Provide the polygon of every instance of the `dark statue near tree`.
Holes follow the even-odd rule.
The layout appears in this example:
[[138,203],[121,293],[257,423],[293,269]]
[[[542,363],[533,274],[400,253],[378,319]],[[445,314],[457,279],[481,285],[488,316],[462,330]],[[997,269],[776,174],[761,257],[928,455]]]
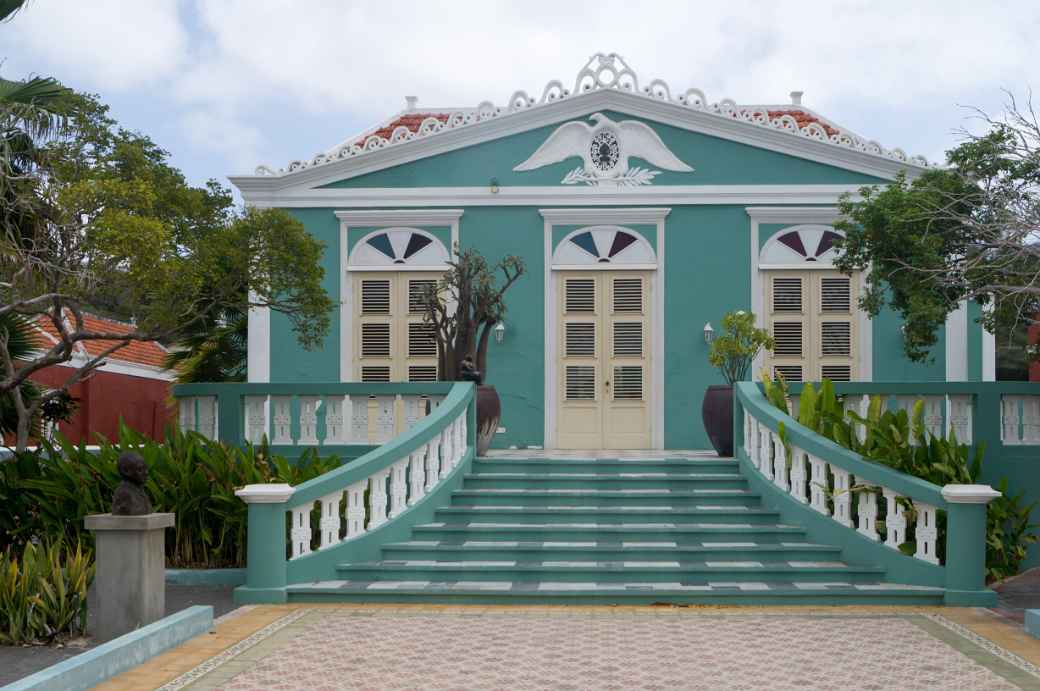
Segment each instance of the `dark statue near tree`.
[[483,375],[481,371],[477,369],[471,357],[468,355],[465,356],[460,364],[460,379],[463,381],[470,381],[479,385],[483,384]]
[[122,479],[113,496],[112,514],[126,516],[146,515],[152,513],[152,506],[149,498],[144,489],[144,485],[148,477],[148,468],[146,462],[139,454],[132,452],[127,452],[120,455],[117,461],[117,470]]

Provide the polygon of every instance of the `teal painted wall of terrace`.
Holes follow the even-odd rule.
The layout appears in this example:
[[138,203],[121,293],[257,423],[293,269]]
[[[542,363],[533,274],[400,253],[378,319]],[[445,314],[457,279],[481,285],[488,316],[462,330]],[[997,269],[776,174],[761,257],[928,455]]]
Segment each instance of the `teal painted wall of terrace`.
[[[338,306],[332,310],[330,329],[321,347],[308,351],[301,347],[292,331],[290,321],[279,313],[271,311],[270,382],[336,382],[340,380],[339,361],[340,326]],[[332,208],[315,209],[287,209],[292,216],[303,223],[311,234],[325,245],[321,263],[325,273],[322,284],[331,299],[338,303],[340,292],[339,261],[340,245],[340,225]]]
[[[663,171],[654,178],[654,185],[779,184],[866,184],[885,181],[879,178],[715,137],[612,111],[605,111],[612,120],[635,119],[651,126],[675,155],[695,170],[691,173]],[[500,185],[534,186],[539,185],[558,185],[566,174],[582,163],[577,157],[531,171],[515,172],[512,168],[527,159],[565,119],[555,124],[324,185],[324,188],[485,186],[496,177]],[[639,158],[630,165],[654,168]]]
[[901,317],[891,309],[885,308],[873,319],[873,381],[946,381],[945,344],[945,327],[941,327],[937,334],[937,342],[930,351],[927,359],[921,362],[911,362],[905,355],[901,325]]

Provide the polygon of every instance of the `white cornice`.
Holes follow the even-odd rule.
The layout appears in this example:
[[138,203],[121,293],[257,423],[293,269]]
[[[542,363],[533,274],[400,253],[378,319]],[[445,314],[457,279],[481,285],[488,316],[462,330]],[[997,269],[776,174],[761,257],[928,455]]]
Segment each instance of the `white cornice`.
[[254,207],[283,207],[290,208],[343,207],[355,209],[396,207],[467,206],[523,206],[568,205],[594,206],[629,204],[706,205],[731,204],[735,205],[820,204],[834,205],[842,194],[851,193],[855,199],[862,185],[672,185],[607,188],[596,186],[523,186],[501,187],[494,195],[487,187],[368,188],[356,189],[346,188],[307,190],[290,193],[271,192],[267,193],[252,192],[244,195],[247,204]]
[[552,208],[550,209],[539,209],[539,213],[549,222],[553,224],[617,224],[621,223],[634,224],[655,224],[664,220],[670,212],[671,208],[598,208],[594,209],[576,208]]
[[445,209],[429,210],[396,209],[392,210],[347,210],[335,212],[336,217],[343,223],[354,226],[381,225],[426,225],[449,226],[457,222],[464,212],[462,209]]
[[534,110],[521,111],[504,118],[482,121],[464,127],[439,131],[437,135],[405,141],[351,158],[341,159],[278,176],[262,175],[230,176],[230,180],[248,198],[250,192],[308,189],[520,133],[603,110],[615,110],[672,126],[886,179],[894,179],[899,172],[915,173],[924,170],[921,166],[767,127],[702,111],[692,110],[682,105],[654,100],[626,92],[613,90],[592,92]]
[[760,223],[785,223],[789,222],[802,223],[821,223],[830,224],[842,217],[837,207],[778,207],[758,206],[745,208],[748,216]]

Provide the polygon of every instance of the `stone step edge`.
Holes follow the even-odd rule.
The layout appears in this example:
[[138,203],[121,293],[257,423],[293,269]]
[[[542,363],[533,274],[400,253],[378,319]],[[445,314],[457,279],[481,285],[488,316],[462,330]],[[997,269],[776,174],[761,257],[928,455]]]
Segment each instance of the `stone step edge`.
[[548,481],[553,480],[631,482],[668,480],[685,482],[745,480],[744,476],[739,473],[639,473],[619,474],[571,473],[513,473],[482,472],[465,474],[463,479],[498,480],[525,480]]
[[486,541],[490,544],[429,544],[419,541],[385,543],[381,548],[385,550],[420,551],[505,551],[564,552],[568,551],[607,552],[641,552],[652,551],[664,553],[735,552],[771,552],[800,551],[842,553],[842,547],[819,544],[796,545],[779,543],[767,543],[741,546],[733,545],[708,546],[684,545],[662,546],[658,544],[599,545],[523,544],[511,543],[503,541]]
[[[325,594],[330,595],[392,597],[396,595],[410,595],[414,596],[437,595],[460,597],[473,596],[493,596],[502,598],[531,599],[543,596],[552,597],[604,597],[643,598],[648,597],[723,599],[777,597],[787,599],[809,599],[824,596],[878,598],[936,598],[941,600],[945,592],[944,588],[910,587],[895,584],[891,587],[883,587],[879,584],[857,584],[868,588],[844,587],[814,588],[803,589],[787,587],[772,587],[768,589],[694,590],[654,588],[655,583],[647,582],[644,589],[573,589],[514,591],[485,588],[384,588],[373,590],[347,589],[297,584],[287,586],[286,591],[291,594]],[[396,581],[371,581],[366,583],[393,583]]]
[[644,531],[649,530],[661,530],[685,532],[751,532],[782,533],[805,532],[804,527],[789,525],[760,525],[750,524],[746,525],[716,524],[571,524],[557,523],[535,524],[486,523],[471,524],[427,523],[414,526],[415,530],[429,531],[434,530],[464,531],[469,530],[481,531],[488,530],[538,530],[555,531],[572,530],[596,532],[624,532],[630,530]]
[[651,573],[686,574],[753,575],[760,576],[768,574],[807,575],[832,574],[836,575],[863,574],[883,575],[886,571],[883,567],[850,565],[834,566],[795,566],[779,563],[766,563],[761,566],[708,565],[704,564],[673,565],[655,564],[611,565],[602,563],[533,565],[527,564],[490,564],[485,562],[416,564],[376,562],[344,563],[336,565],[337,572],[357,572],[386,571],[423,573],[428,572],[459,572],[544,573],[635,574]]
[[654,516],[661,515],[673,516],[700,515],[767,516],[780,516],[780,511],[759,508],[722,506],[716,507],[649,507],[635,506],[631,507],[561,506],[536,506],[454,505],[436,508],[437,512],[471,513],[476,514],[500,512],[504,513],[535,514],[539,513],[560,514],[592,513],[596,514],[638,516],[641,511]]

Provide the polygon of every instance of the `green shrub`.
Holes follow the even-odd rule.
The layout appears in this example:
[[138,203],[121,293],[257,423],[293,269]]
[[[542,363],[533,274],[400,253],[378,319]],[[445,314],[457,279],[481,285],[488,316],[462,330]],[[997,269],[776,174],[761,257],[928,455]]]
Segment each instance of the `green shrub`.
[[169,431],[163,442],[157,442],[124,427],[117,443],[103,441],[97,454],[61,438],[55,443],[44,442],[39,450],[20,454],[0,466],[0,541],[21,545],[34,538],[91,544],[92,536],[82,527],[85,515],[110,511],[112,495],[120,481],[115,462],[124,451],[140,452],[150,467],[146,488],[156,512],[176,512],[176,529],[166,532],[167,565],[171,567],[239,567],[245,564],[247,506],[233,492],[246,484],[279,482],[296,485],[339,466],[337,458],[320,458],[315,450],[307,450],[295,464],[269,455],[265,446],[230,447],[192,432]]
[[87,614],[87,592],[94,575],[93,555],[78,544],[74,550],[68,548],[59,541],[48,545],[25,544],[19,557],[10,549],[0,554],[0,644],[13,644],[43,641],[49,642],[61,637],[85,633]]
[[[812,383],[805,383],[800,394],[797,419],[800,424],[869,460],[938,485],[980,483],[985,443],[974,446],[960,443],[952,429],[946,438],[927,431],[923,422],[923,400],[916,401],[910,413],[902,409],[895,411],[884,409],[882,397],[871,396],[865,417],[845,409],[830,380],[824,379],[816,390]],[[987,516],[987,579],[998,580],[1017,573],[1030,545],[1038,540],[1030,515],[1037,503],[1025,504],[1022,494],[1008,495],[1006,478],[999,482],[1000,496],[989,504]],[[782,377],[775,382],[763,376],[766,399],[783,412],[789,414],[787,386]],[[945,512],[939,512],[937,524],[939,530],[938,551],[941,558],[945,551]],[[858,484],[851,489],[852,493],[869,492],[880,493],[878,488]],[[902,500],[908,519],[913,520],[915,513],[910,500]],[[777,431],[784,444],[790,463],[790,450],[785,429]],[[879,500],[879,528],[883,531],[884,502]],[[900,548],[911,555],[915,549],[914,543],[906,543]]]

